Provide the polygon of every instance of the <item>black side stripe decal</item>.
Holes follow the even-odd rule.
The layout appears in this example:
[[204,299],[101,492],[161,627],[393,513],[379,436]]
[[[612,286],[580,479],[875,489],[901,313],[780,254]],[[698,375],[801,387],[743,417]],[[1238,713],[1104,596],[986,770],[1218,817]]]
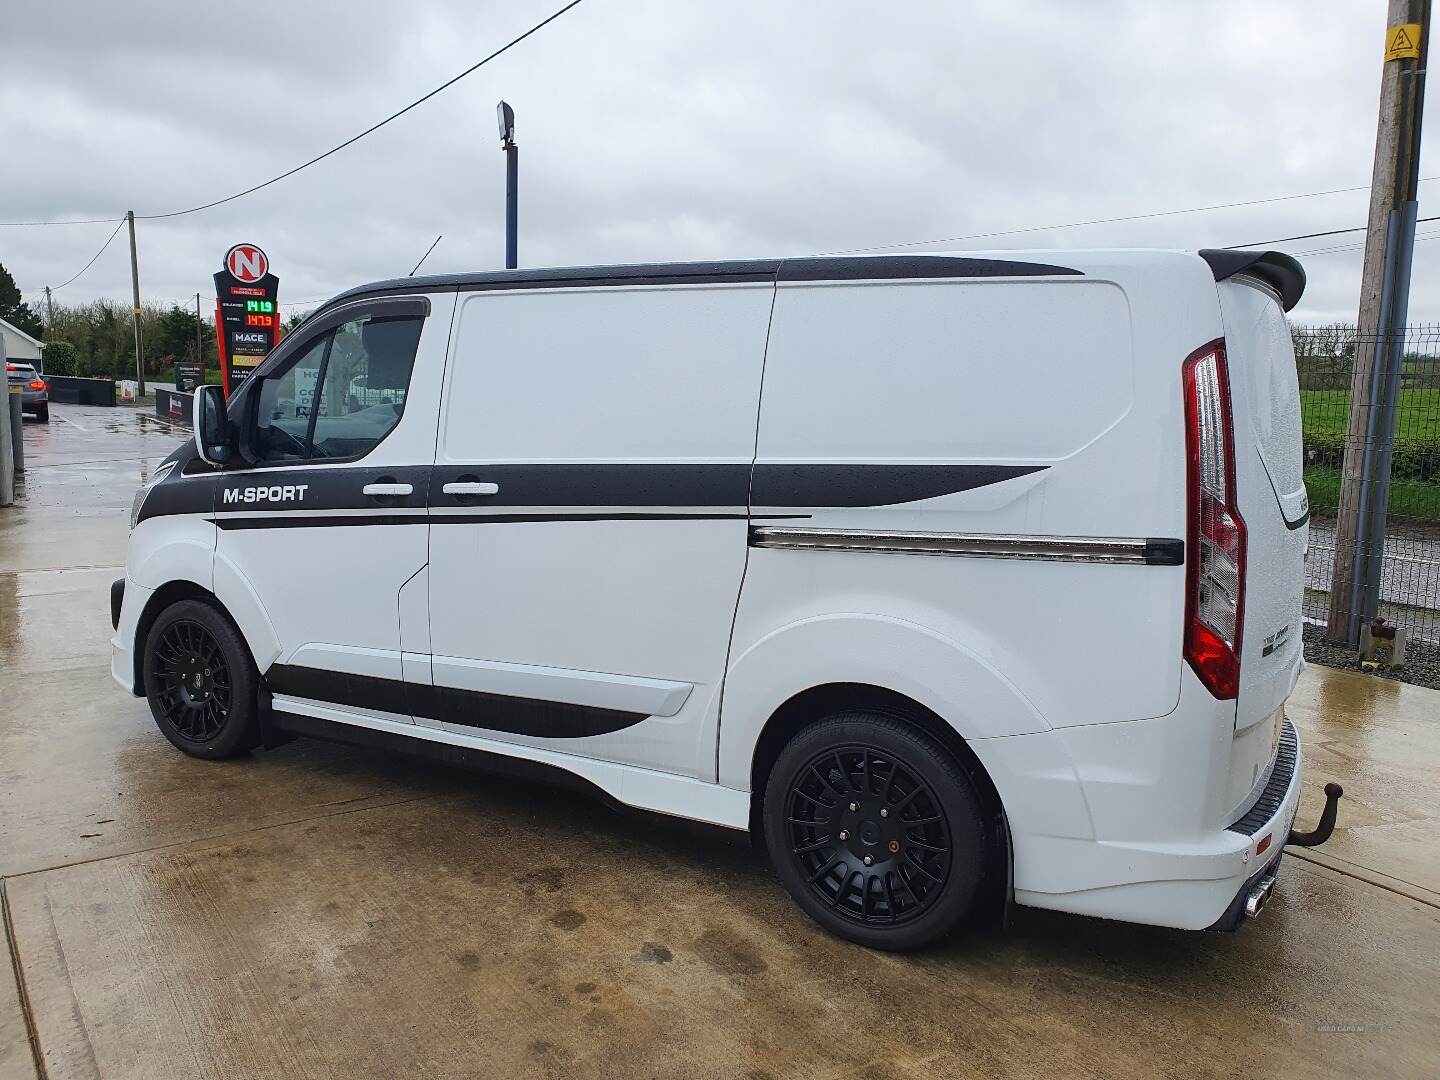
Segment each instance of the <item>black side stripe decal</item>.
[[426,515],[343,515],[327,516],[290,514],[282,516],[264,517],[216,517],[211,519],[218,528],[226,531],[307,528],[411,525],[427,525],[429,520]]
[[988,465],[896,465],[862,464],[838,465],[797,464],[787,465],[762,463],[755,465],[751,504],[758,506],[870,507],[912,502],[980,488],[1044,470],[1048,466]]
[[267,670],[264,677],[272,692],[291,696],[400,714],[410,714],[405,682],[396,680],[338,672],[301,666],[274,664]]
[[[425,520],[419,510],[495,511],[465,522],[577,520],[682,520],[703,518],[705,508],[731,511],[727,516],[744,517],[744,508],[878,507],[920,501],[979,488],[1042,471],[1049,466],[974,464],[946,465],[834,464],[624,464],[368,467],[297,467],[258,473],[241,471],[188,478],[175,473],[149,490],[140,519],[176,514],[234,513],[234,517],[216,519],[222,528],[278,528],[417,523]],[[499,485],[495,496],[448,494],[442,488],[455,481],[484,481]],[[411,494],[397,497],[373,497],[362,494],[367,483],[410,483]],[[373,511],[348,517],[304,517],[294,511]],[[568,514],[562,507],[635,508]],[[432,515],[432,523],[458,520]],[[397,510],[417,511],[414,516],[396,514]]]
[[404,683],[396,680],[334,672],[306,667],[274,664],[264,675],[272,693],[337,704],[427,718],[445,723],[544,738],[578,738],[611,733],[641,723],[649,714],[437,686]]
[[[381,525],[440,525],[537,523],[546,522],[748,520],[749,515],[742,513],[702,513],[584,512],[586,513],[510,514],[356,515],[340,515],[334,516],[288,515],[268,517],[216,517],[213,523],[223,531],[286,528],[354,527]],[[785,518],[804,518],[810,515],[766,515],[767,520]]]
[[[565,464],[435,465],[430,482],[432,506],[563,507],[587,506],[656,508],[745,507],[748,501],[751,467],[749,463],[587,463]],[[497,483],[500,492],[495,496],[469,496],[444,493],[446,483],[475,480]]]

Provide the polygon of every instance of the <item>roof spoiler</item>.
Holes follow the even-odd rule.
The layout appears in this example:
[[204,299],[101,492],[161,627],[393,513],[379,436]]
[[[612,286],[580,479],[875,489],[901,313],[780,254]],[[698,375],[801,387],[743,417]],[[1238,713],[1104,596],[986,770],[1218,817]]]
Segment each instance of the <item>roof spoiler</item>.
[[1281,299],[1283,309],[1288,312],[1299,302],[1305,289],[1306,276],[1302,265],[1290,255],[1277,251],[1252,251],[1229,249],[1202,249],[1198,254],[1210,265],[1217,283],[1244,272],[1257,276],[1274,289]]

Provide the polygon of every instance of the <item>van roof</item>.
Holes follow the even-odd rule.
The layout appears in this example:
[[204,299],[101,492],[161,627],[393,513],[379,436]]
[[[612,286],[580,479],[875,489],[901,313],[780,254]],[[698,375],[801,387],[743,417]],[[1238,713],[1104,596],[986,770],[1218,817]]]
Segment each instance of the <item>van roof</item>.
[[[351,288],[326,302],[316,313],[344,301],[387,294],[452,291],[500,291],[617,285],[651,285],[793,281],[894,280],[913,278],[970,278],[1080,276],[1084,271],[1056,262],[1031,260],[1038,258],[1084,262],[1098,252],[1053,251],[1034,253],[1015,252],[868,254],[772,259],[647,263],[452,273],[382,280]],[[1244,271],[1262,278],[1278,292],[1287,311],[1298,301],[1306,283],[1303,268],[1294,258],[1280,251],[1200,250],[1218,282]],[[1152,258],[1158,255],[1197,257],[1195,252],[1117,251],[1103,251],[1108,261],[1121,254]]]

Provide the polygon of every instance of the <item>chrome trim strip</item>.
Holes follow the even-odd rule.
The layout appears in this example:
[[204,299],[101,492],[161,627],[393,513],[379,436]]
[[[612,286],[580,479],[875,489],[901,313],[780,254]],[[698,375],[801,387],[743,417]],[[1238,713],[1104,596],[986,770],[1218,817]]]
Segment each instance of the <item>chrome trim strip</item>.
[[1182,541],[1151,538],[1092,537],[857,530],[847,529],[756,526],[751,529],[750,542],[753,547],[810,550],[828,550],[1009,559],[1152,565],[1184,565]]

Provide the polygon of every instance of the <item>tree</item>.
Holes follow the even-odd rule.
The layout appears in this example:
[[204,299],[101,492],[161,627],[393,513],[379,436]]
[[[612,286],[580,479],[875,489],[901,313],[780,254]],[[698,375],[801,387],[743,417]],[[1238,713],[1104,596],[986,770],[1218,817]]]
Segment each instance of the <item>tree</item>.
[[46,343],[43,350],[43,366],[46,375],[73,376],[78,373],[79,353],[75,346],[67,341],[53,340]]
[[[153,351],[159,357],[171,356],[195,363],[195,345],[199,321],[194,312],[172,304],[169,309],[158,316]],[[152,351],[151,343],[147,338],[147,353]]]
[[297,309],[284,319],[282,323],[282,335],[287,336],[296,329],[307,319],[314,309],[302,310]]
[[44,331],[44,325],[39,315],[23,302],[20,291],[12,275],[4,266],[0,263],[0,317],[19,329],[35,338],[40,338]]
[[[75,375],[95,377],[133,378],[135,371],[132,315],[128,306],[104,299],[80,305],[55,304],[53,325],[46,330],[51,341],[69,343],[76,352]],[[147,373],[164,378],[176,360],[194,361],[197,319],[192,310],[173,305],[166,308],[144,305],[141,315]],[[216,341],[213,326],[209,320],[202,319],[198,321],[204,367],[213,371],[216,366]]]

